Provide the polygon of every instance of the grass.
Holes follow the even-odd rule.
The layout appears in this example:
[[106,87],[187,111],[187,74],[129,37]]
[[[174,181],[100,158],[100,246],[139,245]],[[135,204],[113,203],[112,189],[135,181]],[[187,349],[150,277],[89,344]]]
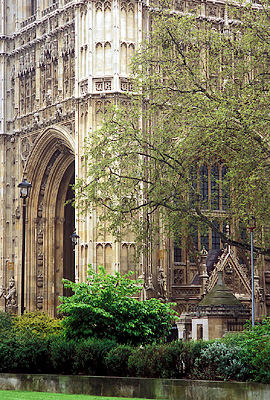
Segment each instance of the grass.
[[[85,395],[79,394],[78,395],[68,394],[56,393],[38,392],[14,391],[10,390],[0,390],[0,399],[3,400],[143,400],[141,399],[132,399],[128,398],[112,397],[104,396],[106,397],[96,396]],[[146,400],[148,399],[143,399]]]

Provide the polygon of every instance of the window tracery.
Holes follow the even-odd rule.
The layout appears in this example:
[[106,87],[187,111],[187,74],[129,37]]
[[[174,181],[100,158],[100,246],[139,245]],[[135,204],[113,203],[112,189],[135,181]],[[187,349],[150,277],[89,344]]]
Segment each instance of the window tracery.
[[[222,163],[214,162],[211,164],[204,163],[201,165],[192,167],[190,171],[191,183],[193,189],[190,193],[190,200],[192,205],[194,198],[194,193],[199,193],[200,197],[200,207],[204,210],[209,210],[213,215],[214,220],[213,222],[217,228],[225,233],[225,224],[223,220],[225,218],[225,214],[219,212],[226,211],[228,205],[229,195],[224,186],[226,179],[227,169]],[[182,262],[184,249],[187,248],[190,253],[190,262],[196,262],[196,258],[195,253],[202,250],[203,246],[208,251],[211,249],[220,249],[222,245],[219,235],[212,229],[207,226],[199,228],[197,225],[190,227],[190,239],[181,239],[185,241],[185,246],[178,243],[180,242],[175,240],[174,247],[174,263]]]

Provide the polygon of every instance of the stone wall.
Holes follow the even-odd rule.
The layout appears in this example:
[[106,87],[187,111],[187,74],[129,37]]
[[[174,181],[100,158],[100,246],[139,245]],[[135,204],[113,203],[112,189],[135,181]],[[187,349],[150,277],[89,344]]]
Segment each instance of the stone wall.
[[85,394],[97,396],[105,396],[122,397],[175,400],[183,399],[188,400],[223,400],[227,399],[236,400],[266,400],[270,399],[270,385],[255,383],[248,383],[205,381],[198,381],[163,379],[128,378],[108,377],[70,376],[48,375],[10,374],[0,374],[0,390],[15,390],[30,391],[51,392],[71,394]]

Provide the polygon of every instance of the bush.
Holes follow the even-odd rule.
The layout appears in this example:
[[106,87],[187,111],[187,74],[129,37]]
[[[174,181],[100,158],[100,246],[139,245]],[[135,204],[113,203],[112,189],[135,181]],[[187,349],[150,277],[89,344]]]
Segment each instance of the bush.
[[208,344],[207,347],[201,350],[201,354],[196,359],[194,363],[194,368],[192,374],[192,378],[199,379],[222,380],[235,380],[242,381],[246,378],[248,371],[243,362],[240,348],[236,346],[227,345],[221,342],[216,341]]
[[110,350],[105,359],[106,368],[107,370],[107,374],[110,376],[118,376],[123,377],[128,375],[128,362],[129,358],[132,353],[134,348],[130,346],[126,345],[119,345],[119,346]]
[[39,335],[43,337],[47,337],[53,335],[60,335],[63,329],[61,325],[61,320],[49,317],[46,313],[40,312],[27,312],[21,316],[15,317],[13,323],[13,328],[16,332],[20,333],[24,333],[31,332],[34,334]]
[[64,286],[72,290],[75,295],[59,298],[63,303],[58,307],[66,316],[63,321],[63,326],[66,338],[78,340],[94,337],[101,339],[105,338],[115,340],[119,343],[137,345],[156,342],[160,342],[170,331],[171,325],[171,320],[176,318],[176,313],[173,309],[173,303],[164,303],[157,299],[153,298],[149,300],[139,301],[132,296],[142,289],[142,281],[138,280],[131,280],[130,273],[122,276],[117,272],[113,275],[107,274],[104,268],[100,267],[99,273],[90,268],[88,272],[89,276],[87,283],[75,283],[64,279]]
[[107,370],[105,360],[106,356],[110,351],[110,350],[116,346],[116,342],[109,340],[100,340],[94,338],[86,340],[77,343],[74,355],[73,373],[77,374],[98,375],[107,375]]
[[68,341],[64,340],[60,337],[51,341],[50,346],[50,357],[53,368],[55,373],[62,374],[72,374],[74,369],[75,350],[77,345],[77,343],[73,340]]
[[182,371],[182,373],[183,377],[187,378],[191,378],[194,366],[195,360],[200,356],[202,349],[204,349],[208,344],[209,343],[202,340],[201,340],[193,342],[193,341],[183,343],[183,349],[180,356],[180,360]]
[[5,313],[7,312],[0,311],[0,338],[5,338],[13,329],[15,318],[16,318],[14,314],[10,313]]
[[8,337],[4,340],[2,339],[0,343],[0,372],[19,373],[47,373],[51,371],[50,359],[49,354],[49,349],[47,341],[36,336],[15,335],[12,337]]
[[182,342],[172,342],[172,343],[161,345],[148,345],[138,350],[134,349],[128,360],[128,372],[130,376],[150,378],[180,378],[182,375],[182,369],[180,356],[183,348]]
[[265,383],[270,383],[270,318],[264,318],[261,324],[257,324],[253,327],[248,323],[245,331],[235,335],[225,337],[224,341],[229,346],[238,346],[241,350],[241,354],[240,352],[242,362],[248,367],[248,374],[247,379],[250,380]]

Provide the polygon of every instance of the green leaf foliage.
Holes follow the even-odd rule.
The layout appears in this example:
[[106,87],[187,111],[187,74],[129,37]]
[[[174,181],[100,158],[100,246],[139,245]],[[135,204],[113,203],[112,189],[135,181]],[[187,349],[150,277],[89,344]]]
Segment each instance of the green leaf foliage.
[[161,219],[165,233],[188,233],[188,226],[195,225],[208,226],[220,235],[222,241],[248,250],[250,245],[240,242],[238,229],[232,229],[229,238],[213,221],[212,205],[209,199],[203,200],[198,179],[200,167],[205,163],[210,166],[215,162],[223,166],[228,173],[222,177],[215,177],[214,185],[220,185],[219,202],[221,193],[226,202],[217,219],[222,222],[226,221],[235,227],[235,221],[240,220],[246,224],[251,213],[255,215],[257,222],[257,244],[254,250],[263,253],[270,253],[269,231],[259,229],[270,219],[269,152],[269,123],[270,82],[269,75],[270,43],[268,34],[270,27],[269,0],[261,0],[256,12],[252,3],[226,4],[230,24],[221,23],[192,14],[184,15],[178,12],[171,12],[174,2],[165,0],[151,10],[151,28],[132,61],[133,95],[127,94],[125,104],[115,104],[108,112],[102,128],[87,137],[85,149],[85,161],[88,173],[87,179],[78,181],[76,186],[77,204],[83,211],[91,209],[98,210],[101,222],[105,220],[107,228],[117,237],[132,231],[143,248],[146,239],[158,237]]
[[225,339],[225,343],[231,346],[238,346],[241,350],[241,357],[243,361],[248,369],[248,379],[265,383],[270,383],[270,318],[264,318],[262,322],[257,324],[253,327],[251,325],[249,321],[244,332],[231,336],[228,335]]
[[14,323],[13,324],[13,330],[18,333],[25,333],[34,334],[38,335],[42,337],[46,337],[54,335],[60,335],[62,332],[62,328],[60,323],[60,319],[56,319],[48,316],[45,312],[28,312],[23,314],[23,316],[18,316],[13,319]]
[[248,373],[248,369],[243,358],[243,352],[238,346],[228,345],[221,342],[215,341],[209,344],[201,351],[200,355],[196,358],[191,375],[193,379],[225,380],[234,380],[241,381],[246,380]]
[[183,370],[180,356],[184,346],[183,346],[182,342],[175,342],[163,345],[148,345],[143,348],[134,350],[128,360],[128,373],[132,376],[151,378],[178,378],[183,377]]
[[131,280],[130,274],[121,276],[117,271],[114,275],[107,274],[103,267],[97,272],[90,268],[87,283],[75,283],[65,280],[64,281],[65,286],[72,289],[74,295],[70,297],[61,297],[62,304],[58,307],[65,315],[63,322],[66,337],[78,340],[92,337],[113,339],[120,343],[129,343],[133,344],[150,343],[159,340],[167,335],[170,329],[170,321],[174,319],[176,314],[172,309],[172,303],[163,303],[156,299],[152,299],[144,301],[139,301],[133,296],[141,290],[141,280]]

